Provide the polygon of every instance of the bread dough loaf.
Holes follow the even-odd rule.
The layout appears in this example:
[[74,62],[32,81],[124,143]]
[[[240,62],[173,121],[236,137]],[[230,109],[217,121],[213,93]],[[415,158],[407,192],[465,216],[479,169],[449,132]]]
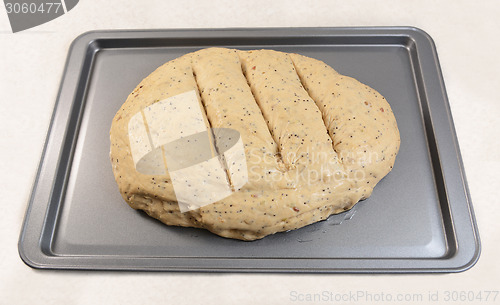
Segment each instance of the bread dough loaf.
[[[220,236],[244,240],[255,240],[277,232],[300,228],[351,208],[358,201],[369,197],[376,184],[392,169],[400,143],[399,133],[394,115],[387,101],[376,91],[352,78],[340,74],[321,61],[300,55],[267,50],[244,51],[222,48],[209,48],[185,55],[164,64],[142,81],[129,96],[114,118],[110,129],[111,150],[110,154],[114,175],[123,198],[132,208],[141,210],[168,225],[204,228]],[[237,164],[221,157],[219,161],[227,166],[225,176],[217,177],[227,183],[228,196],[209,204],[182,212],[178,202],[179,190],[174,190],[175,177],[168,162],[163,159],[165,170],[148,174],[137,170],[137,155],[145,155],[139,150],[152,150],[148,143],[130,134],[134,128],[143,128],[133,122],[155,116],[160,122],[162,113],[154,113],[152,105],[191,92],[202,113],[195,126],[209,130],[236,130],[241,138],[245,161]],[[237,178],[231,173],[246,171],[245,183],[235,188]],[[197,132],[193,124],[185,124],[186,136]],[[180,117],[178,122],[168,122],[181,127],[185,118]],[[214,147],[219,150],[217,135],[213,134]],[[149,129],[150,137],[162,136]],[[198,186],[189,184],[194,195]],[[164,127],[163,133],[168,133],[170,128]]]

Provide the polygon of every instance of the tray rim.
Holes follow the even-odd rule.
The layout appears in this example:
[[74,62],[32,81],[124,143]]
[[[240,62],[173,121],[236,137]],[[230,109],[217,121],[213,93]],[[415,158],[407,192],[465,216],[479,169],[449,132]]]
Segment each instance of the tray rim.
[[[265,272],[348,273],[417,273],[460,272],[471,268],[479,259],[481,248],[480,240],[455,129],[434,42],[428,34],[419,28],[408,26],[399,27],[357,27],[243,28],[120,30],[99,30],[86,32],[76,37],[69,49],[55,104],[41,157],[23,222],[18,244],[18,250],[21,258],[28,266],[39,269],[103,270],[166,271]],[[142,38],[193,38],[202,37],[216,38],[240,36],[251,37],[337,36],[341,37],[392,36],[407,36],[416,47],[417,65],[422,74],[426,72],[423,84],[417,84],[419,95],[438,90],[439,102],[443,102],[442,109],[429,109],[429,121],[433,119],[432,110],[448,118],[445,130],[434,130],[439,156],[445,149],[447,154],[452,153],[454,164],[447,165],[451,161],[440,158],[439,166],[443,172],[447,169],[456,169],[450,173],[443,173],[445,180],[457,174],[459,182],[452,186],[461,190],[461,200],[467,203],[458,212],[451,207],[450,211],[454,237],[459,242],[473,242],[475,248],[471,251],[464,252],[460,246],[447,257],[436,259],[416,259],[422,261],[437,261],[434,266],[411,268],[402,268],[400,263],[411,259],[384,259],[384,261],[393,262],[395,267],[375,268],[380,259],[329,259],[333,261],[344,260],[343,267],[325,265],[325,259],[307,259],[308,265],[301,268],[279,267],[279,258],[258,258],[261,262],[270,261],[260,267],[234,267],[242,263],[248,263],[256,259],[205,258],[210,264],[203,263],[193,267],[191,258],[126,257],[118,256],[99,257],[99,264],[95,264],[96,260],[94,256],[59,256],[50,253],[50,248],[44,248],[40,241],[43,231],[52,229],[44,223],[48,213],[55,213],[49,209],[52,203],[39,198],[51,198],[55,188],[65,189],[64,185],[58,186],[52,182],[57,174],[61,158],[67,158],[62,144],[65,140],[69,130],[70,117],[75,101],[78,97],[84,98],[85,92],[77,92],[78,85],[82,80],[87,52],[96,52],[100,49],[94,45],[99,39]],[[148,264],[152,259],[165,261],[171,264],[159,267]],[[419,60],[423,53],[434,60],[428,62]],[[443,133],[448,133],[448,141],[442,145]],[[305,262],[301,259],[286,259],[287,262]],[[219,262],[232,261],[233,266],[226,266]],[[75,263],[75,257],[81,260],[79,264]],[[445,265],[439,265],[443,261],[447,261]],[[448,187],[449,183],[444,182],[444,186]],[[433,90],[425,90],[436,86]],[[139,258],[142,264],[137,264]]]

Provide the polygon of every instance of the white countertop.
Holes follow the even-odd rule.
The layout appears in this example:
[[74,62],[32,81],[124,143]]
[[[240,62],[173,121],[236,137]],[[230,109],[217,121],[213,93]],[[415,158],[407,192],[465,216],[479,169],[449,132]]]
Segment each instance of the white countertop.
[[[493,303],[493,293],[486,302],[486,291],[500,291],[500,239],[499,210],[500,184],[495,176],[500,170],[498,135],[500,122],[500,102],[496,91],[500,86],[500,62],[499,57],[500,2],[496,0],[484,1],[266,1],[192,1],[151,1],[83,0],[66,15],[27,31],[12,35],[5,10],[0,8],[0,104],[1,155],[0,164],[0,198],[5,209],[0,215],[0,304],[179,304],[314,304],[298,301],[309,294],[330,292],[344,294],[362,292],[373,295],[343,303],[325,297],[321,303],[364,304],[381,303],[382,294],[415,299],[401,304],[500,304],[500,294]],[[20,230],[57,93],[69,45],[76,36],[86,31],[98,29],[207,28],[240,27],[360,26],[416,26],[430,33],[436,44],[459,140],[482,242],[482,254],[477,264],[466,272],[455,274],[422,275],[312,275],[274,274],[216,274],[41,271],[26,266],[19,258],[17,244]],[[446,293],[471,290],[476,297],[482,291],[482,301],[445,302]],[[428,301],[428,292],[439,293],[439,302]],[[422,294],[424,299],[420,300],[414,294]]]

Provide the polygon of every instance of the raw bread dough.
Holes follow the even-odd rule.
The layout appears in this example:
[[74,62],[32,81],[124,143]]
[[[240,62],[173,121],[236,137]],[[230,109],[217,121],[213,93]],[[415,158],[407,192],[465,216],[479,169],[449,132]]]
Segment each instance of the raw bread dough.
[[[164,64],[142,81],[134,90],[113,119],[110,133],[111,145],[110,155],[114,174],[122,196],[132,208],[141,210],[168,225],[204,228],[220,236],[244,240],[255,240],[277,232],[299,228],[326,218],[330,215],[348,210],[358,201],[369,197],[375,185],[392,169],[401,142],[395,118],[387,101],[376,91],[352,78],[340,74],[321,61],[300,55],[267,50],[244,51],[222,48],[209,48],[185,55]],[[244,149],[248,181],[239,190],[234,188],[229,173],[225,178],[231,192],[229,196],[196,209],[181,212],[173,186],[172,175],[167,170],[163,173],[150,175],[138,172],[134,158],[140,141],[129,134],[132,117],[160,101],[192,91],[203,114],[198,124],[206,129],[229,128],[239,132]],[[196,194],[197,185],[190,186]],[[234,167],[231,171],[244,170]]]

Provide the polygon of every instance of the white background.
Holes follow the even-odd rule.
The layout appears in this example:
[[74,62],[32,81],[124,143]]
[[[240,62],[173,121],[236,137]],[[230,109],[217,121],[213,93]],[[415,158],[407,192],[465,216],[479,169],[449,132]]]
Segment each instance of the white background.
[[[500,185],[497,174],[500,170],[498,132],[500,109],[500,62],[499,58],[500,2],[496,0],[486,1],[283,1],[165,1],[81,0],[79,4],[67,14],[48,23],[23,32],[12,34],[4,7],[0,8],[0,193],[3,210],[0,214],[0,304],[274,304],[300,304],[291,299],[290,292],[305,293],[364,291],[389,294],[424,293],[437,290],[443,297],[446,290],[465,291],[500,290],[500,250],[499,209]],[[477,264],[467,272],[455,274],[421,275],[312,275],[267,274],[216,274],[42,271],[28,268],[18,256],[17,241],[57,93],[68,48],[73,39],[82,32],[99,29],[199,28],[220,27],[361,26],[380,26],[398,26],[410,25],[421,28],[431,35],[436,43],[463,157],[482,242],[482,254]],[[495,302],[465,302],[461,304],[500,304],[500,295]],[[428,304],[425,297],[423,302],[407,302],[399,304]],[[361,299],[357,304],[371,304]]]

